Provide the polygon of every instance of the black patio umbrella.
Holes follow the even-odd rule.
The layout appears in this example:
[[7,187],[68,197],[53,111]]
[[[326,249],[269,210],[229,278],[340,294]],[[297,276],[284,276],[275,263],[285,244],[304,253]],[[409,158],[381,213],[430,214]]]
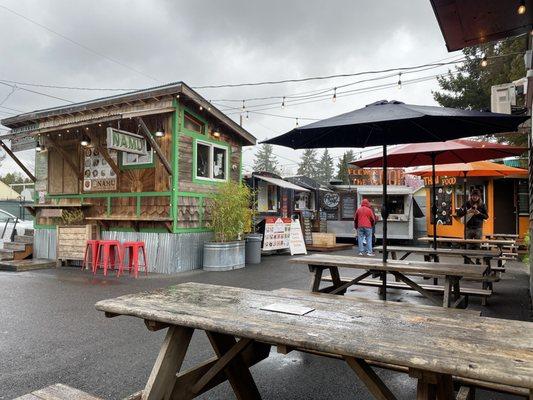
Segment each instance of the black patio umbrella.
[[530,117],[430,106],[409,105],[398,101],[388,101],[384,100],[367,105],[366,107],[300,127],[295,128],[287,133],[262,142],[296,149],[317,148],[383,146],[383,204],[381,212],[383,219],[383,261],[387,261],[387,222],[388,212],[386,208],[387,200],[387,145],[442,141],[473,136],[516,131],[519,125]]

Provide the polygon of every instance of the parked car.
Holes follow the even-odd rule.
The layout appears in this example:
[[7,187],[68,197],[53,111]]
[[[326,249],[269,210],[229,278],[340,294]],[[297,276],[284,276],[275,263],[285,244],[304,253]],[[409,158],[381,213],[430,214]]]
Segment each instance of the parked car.
[[34,226],[33,221],[29,220],[22,220],[10,213],[4,210],[0,209],[0,232],[1,236],[0,239],[2,243],[5,241],[10,241],[11,236],[14,228],[17,235],[24,235],[26,229],[32,230]]

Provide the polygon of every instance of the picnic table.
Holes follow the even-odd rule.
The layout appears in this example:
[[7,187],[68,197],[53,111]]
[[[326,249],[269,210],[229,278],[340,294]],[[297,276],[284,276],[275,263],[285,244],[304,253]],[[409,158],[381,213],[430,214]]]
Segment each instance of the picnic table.
[[[271,345],[343,358],[376,399],[397,399],[393,393],[371,367],[369,361],[404,366],[410,375],[418,379],[417,399],[434,399],[435,391],[440,399],[454,399],[453,376],[524,388],[533,396],[533,327],[532,323],[480,317],[454,310],[448,316],[445,310],[413,305],[403,313],[395,304],[376,301],[371,303],[338,296],[325,296],[279,293],[196,283],[185,283],[167,288],[100,301],[95,306],[108,316],[127,315],[142,319],[150,330],[169,328],[142,394],[142,399],[191,399],[228,380],[238,399],[260,399],[260,394],[248,368],[269,356]],[[195,329],[205,331],[217,356],[185,371],[180,370]]]
[[[437,237],[436,239],[438,243],[458,244],[465,247],[470,244],[484,246],[495,247],[499,250],[500,254],[503,252],[503,248],[507,246],[511,247],[515,246],[516,241],[512,239],[469,239],[457,238]],[[433,243],[434,239],[433,237],[422,237],[417,240],[428,243]]]
[[[500,256],[499,252],[491,250],[479,249],[462,249],[440,248],[434,249],[430,247],[402,246],[387,246],[387,250],[393,260],[398,259],[398,252],[405,252],[398,260],[403,260],[412,254],[423,254],[428,262],[431,258],[438,263],[440,255],[451,256],[459,256],[463,258],[465,264],[474,264],[474,258],[482,258],[487,266],[491,267],[491,260]],[[383,246],[375,246],[374,250],[381,252],[383,251]]]
[[[381,296],[385,301],[387,287],[403,288],[415,290],[437,305],[442,304],[443,307],[457,307],[468,300],[461,292],[460,283],[461,278],[468,278],[476,280],[483,280],[487,270],[486,266],[464,264],[423,262],[419,261],[391,260],[385,262],[375,258],[335,255],[315,254],[291,258],[290,262],[308,265],[309,270],[314,274],[311,286],[311,292],[323,292],[335,294],[343,294],[351,286],[357,284],[364,284],[365,278],[377,274],[381,275]],[[414,275],[432,277],[445,277],[444,287],[439,287],[443,294],[442,302],[433,294],[434,290],[423,286],[407,277],[406,275]],[[339,268],[361,269],[366,271],[362,274],[350,280],[340,279]],[[325,269],[329,269],[333,285],[325,288],[319,289]],[[387,273],[391,274],[398,280],[404,285],[387,285]],[[489,294],[489,290],[483,290]]]

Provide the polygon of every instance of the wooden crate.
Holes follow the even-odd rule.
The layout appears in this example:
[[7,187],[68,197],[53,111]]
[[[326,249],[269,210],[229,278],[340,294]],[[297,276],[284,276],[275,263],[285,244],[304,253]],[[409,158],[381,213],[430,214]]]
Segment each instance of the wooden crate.
[[61,261],[74,260],[83,260],[87,240],[95,239],[99,239],[99,231],[97,225],[87,224],[89,225],[79,225],[57,226],[57,259]]
[[326,247],[334,247],[336,244],[336,235],[333,233],[323,233],[313,232],[312,235],[313,246]]

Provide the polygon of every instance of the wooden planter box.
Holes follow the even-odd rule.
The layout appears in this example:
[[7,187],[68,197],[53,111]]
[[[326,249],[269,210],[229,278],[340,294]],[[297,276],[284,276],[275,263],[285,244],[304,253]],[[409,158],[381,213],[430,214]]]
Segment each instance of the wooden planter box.
[[70,225],[66,226],[57,226],[57,257],[58,261],[78,260],[79,261],[83,260],[86,246],[86,240],[99,239],[99,231],[97,225]]
[[312,241],[313,246],[322,247],[334,247],[336,244],[336,235],[333,233],[321,233],[313,232],[312,235]]

